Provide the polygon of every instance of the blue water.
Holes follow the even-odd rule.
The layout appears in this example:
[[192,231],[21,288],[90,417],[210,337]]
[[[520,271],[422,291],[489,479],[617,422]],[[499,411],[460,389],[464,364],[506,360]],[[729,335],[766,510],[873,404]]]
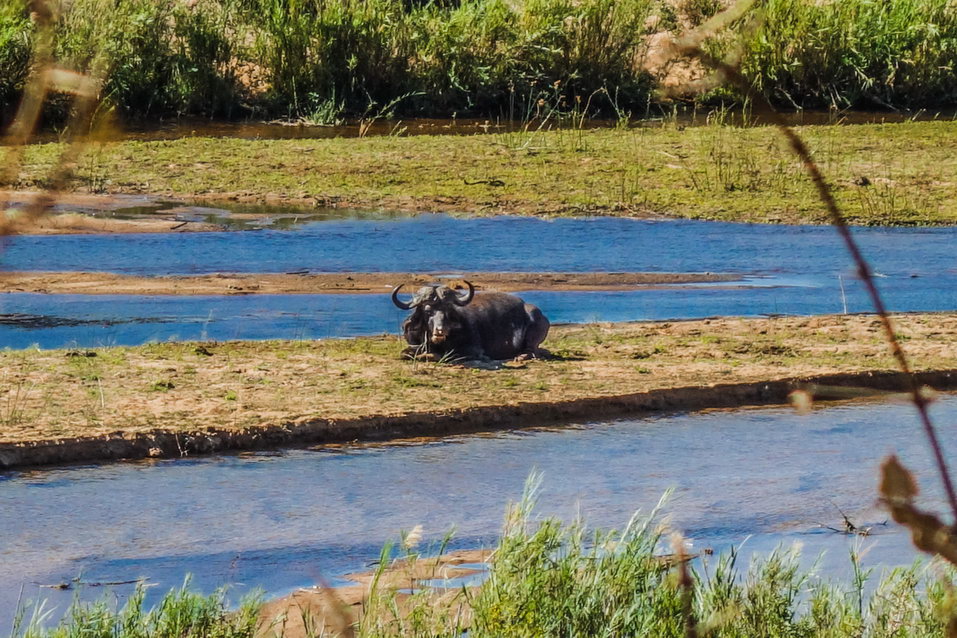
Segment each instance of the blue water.
[[[667,509],[671,529],[682,531],[696,549],[742,546],[742,566],[753,553],[765,554],[779,545],[802,543],[806,566],[826,551],[817,568],[825,577],[850,575],[849,550],[862,540],[831,532],[820,526],[842,527],[841,509],[858,525],[874,525],[874,535],[863,540],[865,566],[908,564],[917,556],[907,537],[876,504],[877,469],[883,455],[894,451],[919,476],[925,505],[941,511],[942,500],[930,457],[911,405],[863,402],[833,405],[802,416],[784,407],[669,415],[582,424],[565,428],[455,437],[402,445],[359,446],[213,457],[181,461],[141,462],[0,473],[0,627],[7,626],[21,585],[27,598],[45,597],[62,610],[74,593],[38,588],[80,575],[87,581],[114,581],[149,577],[151,601],[192,572],[196,586],[207,592],[224,583],[236,583],[236,594],[261,586],[271,596],[366,568],[385,542],[421,523],[428,544],[455,527],[454,547],[489,547],[499,533],[507,501],[519,498],[527,476],[536,469],[544,475],[538,513],[570,520],[580,514],[594,525],[622,527],[636,509],[650,510],[666,490],[674,490]],[[947,453],[957,449],[957,396],[947,396],[932,407]],[[88,589],[84,597],[101,597],[103,589]]]
[[[657,221],[611,218],[563,218],[551,220],[516,217],[461,219],[440,215],[421,215],[400,219],[323,221],[289,231],[225,232],[169,234],[18,236],[5,239],[0,252],[0,265],[4,270],[99,271],[146,275],[228,272],[287,272],[305,269],[314,272],[372,271],[379,272],[437,271],[591,271],[718,272],[852,277],[853,270],[834,230],[825,226],[780,226],[688,221]],[[878,271],[893,277],[955,275],[957,228],[859,228],[853,232]]]
[[[23,348],[35,345],[43,348],[130,345],[171,340],[296,339],[333,338],[398,332],[404,313],[393,306],[387,293],[379,295],[260,295],[238,296],[107,296],[13,293],[0,296],[0,347]],[[550,292],[532,291],[520,294],[524,299],[541,307],[553,323],[701,318],[719,315],[757,316],[772,314],[822,314],[843,312],[845,306],[838,283],[795,286],[693,286],[623,292]],[[957,287],[938,279],[909,279],[881,281],[890,309],[900,311],[957,309]],[[845,282],[846,309],[850,312],[868,312],[871,306],[860,284]],[[20,312],[21,317],[3,316]]]
[[[696,318],[719,315],[811,314],[870,311],[870,305],[835,232],[829,227],[772,226],[686,221],[652,221],[606,218],[541,220],[525,218],[454,219],[446,216],[424,215],[400,219],[324,221],[291,231],[89,236],[23,236],[7,238],[0,256],[0,268],[11,270],[98,270],[150,275],[218,272],[359,271],[634,271],[735,273],[742,277],[738,284],[698,285],[620,292],[526,292],[521,296],[541,307],[553,323]],[[179,297],[47,295],[13,293],[0,296],[0,347],[128,345],[172,339],[241,339],[341,337],[397,332],[402,316],[383,295],[278,295]],[[908,229],[862,228],[853,231],[878,275],[878,283],[893,311],[957,311],[957,228]]]

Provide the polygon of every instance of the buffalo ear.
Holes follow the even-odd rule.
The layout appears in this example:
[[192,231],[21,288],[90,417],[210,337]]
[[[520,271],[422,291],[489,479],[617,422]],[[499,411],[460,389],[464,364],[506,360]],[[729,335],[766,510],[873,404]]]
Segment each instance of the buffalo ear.
[[410,302],[403,302],[398,299],[398,294],[403,284],[400,284],[392,290],[391,298],[394,305],[401,309],[405,310],[409,310],[413,308],[415,304],[415,298]]
[[469,304],[472,300],[474,296],[475,289],[472,283],[466,280],[464,282],[468,287],[468,292],[463,294],[456,294],[453,300],[456,305],[461,306],[465,306]]

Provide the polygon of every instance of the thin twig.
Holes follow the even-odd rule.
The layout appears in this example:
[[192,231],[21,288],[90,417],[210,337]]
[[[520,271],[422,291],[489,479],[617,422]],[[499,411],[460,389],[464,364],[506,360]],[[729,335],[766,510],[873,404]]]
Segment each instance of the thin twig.
[[889,314],[875,283],[872,271],[854,239],[835,199],[831,188],[821,172],[805,142],[775,109],[763,95],[755,91],[737,68],[703,50],[700,44],[706,36],[741,15],[753,3],[745,0],[703,25],[700,31],[687,38],[679,40],[675,46],[678,53],[697,57],[706,65],[716,70],[746,95],[764,107],[770,120],[789,143],[792,151],[798,156],[817,190],[818,195],[829,215],[832,225],[836,228],[853,260],[860,278],[863,282],[876,312],[880,318],[887,341],[896,360],[908,392],[918,412],[922,427],[930,445],[953,515],[953,520],[957,523],[957,493],[952,482],[939,438],[928,411],[929,401],[923,394],[903,349],[895,334]]

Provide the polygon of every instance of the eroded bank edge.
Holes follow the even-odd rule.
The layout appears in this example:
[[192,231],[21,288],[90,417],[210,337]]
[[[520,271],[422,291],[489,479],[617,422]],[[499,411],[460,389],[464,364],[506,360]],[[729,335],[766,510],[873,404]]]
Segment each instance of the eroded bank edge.
[[[791,391],[810,385],[865,388],[884,391],[900,391],[906,387],[901,374],[893,371],[862,372],[786,378],[756,382],[657,389],[638,393],[550,402],[537,402],[458,409],[444,412],[424,412],[395,416],[375,416],[338,420],[316,418],[301,422],[262,426],[240,430],[210,429],[186,433],[156,432],[125,436],[121,434],[30,442],[0,444],[0,470],[71,463],[158,458],[179,458],[219,453],[354,442],[378,442],[418,437],[433,437],[485,431],[496,431],[587,420],[591,421],[646,413],[783,404]],[[918,382],[938,390],[957,390],[957,369],[918,372]]]

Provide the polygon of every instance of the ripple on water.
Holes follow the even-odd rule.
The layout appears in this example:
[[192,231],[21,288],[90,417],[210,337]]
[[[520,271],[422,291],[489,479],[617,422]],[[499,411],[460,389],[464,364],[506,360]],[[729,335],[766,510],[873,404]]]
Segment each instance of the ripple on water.
[[[18,270],[100,270],[149,275],[220,272],[467,271],[618,271],[739,273],[744,279],[736,286],[692,286],[612,292],[525,292],[522,297],[542,308],[554,323],[699,318],[720,315],[810,314],[869,311],[870,304],[833,229],[825,227],[771,226],[685,221],[655,221],[609,218],[543,220],[513,217],[466,219],[426,215],[411,218],[375,220],[341,220],[309,224],[297,231],[266,230],[256,233],[203,233],[168,235],[57,236],[7,238],[3,254],[3,268]],[[202,339],[328,338],[397,332],[402,316],[384,292],[380,295],[267,295],[178,297],[9,294],[0,297],[0,345],[8,347],[130,345],[154,341]],[[881,277],[878,285],[894,311],[957,311],[957,254],[951,249],[957,239],[957,228],[885,229],[864,228],[853,231]]]
[[[623,526],[636,509],[650,510],[666,490],[674,490],[667,509],[672,527],[682,530],[697,548],[743,546],[743,554],[768,552],[781,543],[803,542],[808,564],[825,550],[824,573],[846,573],[852,539],[823,529],[821,524],[840,528],[842,510],[857,524],[878,524],[887,516],[875,507],[876,467],[883,455],[892,449],[925,480],[925,502],[935,508],[942,502],[911,406],[859,401],[799,415],[788,409],[769,408],[670,415],[482,436],[460,436],[414,445],[385,445],[254,454],[5,473],[0,498],[0,551],[8,568],[0,578],[0,623],[4,623],[21,584],[59,582],[82,573],[91,580],[124,580],[147,576],[159,586],[150,590],[153,597],[193,571],[196,585],[206,590],[234,581],[275,594],[328,577],[359,570],[377,556],[383,542],[421,523],[428,542],[437,542],[448,529],[458,529],[453,548],[488,545],[498,533],[507,501],[518,497],[530,471],[543,472],[538,512],[570,519],[580,514],[597,526]],[[905,534],[889,526],[867,554],[868,565],[909,563],[915,556]],[[947,396],[933,407],[938,420],[954,420],[957,397]],[[942,431],[946,450],[957,446],[957,432]],[[44,594],[66,602],[70,596],[43,589]]]

